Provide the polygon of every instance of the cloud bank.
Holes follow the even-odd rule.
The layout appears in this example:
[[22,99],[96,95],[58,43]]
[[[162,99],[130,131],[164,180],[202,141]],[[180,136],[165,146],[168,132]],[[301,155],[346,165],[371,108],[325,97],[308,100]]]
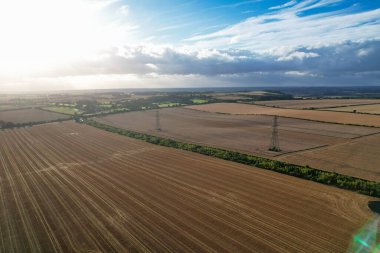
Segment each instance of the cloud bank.
[[[250,18],[216,32],[185,38],[179,43],[163,45],[151,44],[135,44],[105,48],[90,56],[59,64],[24,75],[12,76],[0,72],[0,89],[40,87],[36,89],[140,87],[229,86],[273,86],[296,85],[301,86],[380,85],[380,9],[357,11],[357,5],[342,8],[329,9],[323,12],[307,13],[318,8],[329,8],[341,4],[342,0],[307,0],[302,2],[292,1],[270,7],[265,14]],[[133,12],[133,7],[125,4],[116,9],[128,18]],[[114,30],[123,30],[123,25]],[[166,28],[162,32],[173,30]],[[154,43],[154,37],[148,41]]]

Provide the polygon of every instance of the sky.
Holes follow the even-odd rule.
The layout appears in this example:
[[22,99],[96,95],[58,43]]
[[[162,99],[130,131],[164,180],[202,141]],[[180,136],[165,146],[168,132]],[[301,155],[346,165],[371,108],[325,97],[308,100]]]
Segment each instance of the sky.
[[46,90],[179,87],[232,87],[255,86],[262,87],[285,86],[339,86],[380,85],[380,0],[361,1],[353,0],[287,0],[283,1],[261,0],[244,0],[238,1],[220,0],[25,0],[0,0],[0,92]]

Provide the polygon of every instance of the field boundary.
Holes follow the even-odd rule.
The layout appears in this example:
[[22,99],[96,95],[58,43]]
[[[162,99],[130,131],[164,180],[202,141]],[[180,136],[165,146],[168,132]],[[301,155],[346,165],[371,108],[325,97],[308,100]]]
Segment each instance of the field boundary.
[[28,106],[30,107],[24,107],[14,108],[4,109],[0,109],[0,112],[4,112],[15,111],[22,110],[31,109],[35,108],[36,109],[39,107]]
[[[352,126],[356,126],[374,128],[380,128],[380,126],[369,125],[365,125],[348,123],[342,123],[325,121],[310,119],[301,118],[286,116],[284,116],[276,115],[281,118],[285,118],[301,120],[309,121],[314,122],[324,123],[341,125]],[[182,107],[189,110],[193,110],[197,111],[213,113],[227,115],[245,115],[250,116],[248,115],[257,116],[277,116],[274,114],[262,114],[258,113],[242,114],[236,114],[220,112],[213,112],[205,110],[195,109],[186,107]],[[305,111],[306,110],[300,109],[291,109],[294,110],[301,110]],[[279,108],[282,109],[290,109],[288,108]],[[244,103],[236,103],[239,104],[246,104]],[[314,110],[316,111],[321,111],[319,110]],[[314,111],[313,110],[309,110],[312,111]]]
[[[333,110],[326,110],[329,108],[325,109],[327,108],[323,109],[319,109],[315,111],[319,111],[334,112],[340,112],[354,114],[358,114],[371,115],[375,115],[379,116],[380,114],[380,113],[376,113],[360,112],[345,111]],[[330,109],[338,108],[342,108],[340,107],[334,107],[332,108]],[[365,105],[358,105],[358,107],[363,106],[367,106]],[[371,105],[379,105],[377,104],[368,104]],[[350,106],[346,106],[344,107],[348,107]]]
[[306,166],[302,166],[260,157],[223,149],[205,146],[197,144],[191,144],[177,141],[172,139],[150,135],[112,126],[94,121],[95,120],[87,120],[83,122],[91,126],[110,132],[140,140],[157,145],[175,148],[189,151],[226,160],[236,162],[254,167],[273,171],[308,180],[360,193],[369,196],[380,197],[380,182],[376,182],[344,175],[333,172],[324,171]]
[[[369,103],[359,104],[346,105],[338,106],[318,107],[313,107],[295,108],[290,108],[281,106],[277,106],[261,104],[257,104],[256,102],[269,102],[274,100],[269,100],[267,101],[256,101],[252,103],[245,102],[241,102],[241,103],[248,104],[254,104],[254,105],[267,107],[274,108],[288,109],[303,110],[313,110],[324,111],[324,109],[329,109],[347,107],[356,106],[375,105],[380,104],[380,101],[378,102]],[[303,99],[294,99],[292,100],[305,101],[304,99]],[[325,110],[328,111],[334,111],[332,110]],[[342,111],[335,111],[338,112],[344,112]],[[327,100],[329,99],[324,99]]]
[[[50,107],[48,106],[46,107],[41,107],[35,108],[43,111],[50,112],[60,114],[61,114],[72,117],[77,115],[73,114],[72,114],[61,112],[56,111],[47,109],[46,108]],[[77,114],[80,115],[82,114]]]
[[11,129],[25,127],[30,127],[36,125],[49,124],[47,123],[62,122],[72,120],[74,119],[70,117],[71,118],[61,119],[57,119],[45,121],[38,121],[22,123],[4,122],[3,124],[0,120],[0,131],[8,129]]

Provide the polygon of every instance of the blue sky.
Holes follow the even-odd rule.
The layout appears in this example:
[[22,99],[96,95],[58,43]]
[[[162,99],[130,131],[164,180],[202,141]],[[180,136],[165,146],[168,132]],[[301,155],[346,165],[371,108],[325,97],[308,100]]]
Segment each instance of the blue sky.
[[[294,2],[287,0],[283,1],[253,0],[234,1],[220,0],[205,1],[199,0],[189,1],[167,0],[158,1],[156,0],[139,0],[137,1],[124,1],[114,4],[120,6],[120,4],[129,6],[131,19],[141,26],[141,36],[145,36],[148,38],[154,36],[157,42],[178,44],[185,39],[200,34],[215,32],[219,30],[243,21],[249,18],[274,13],[282,8],[273,8]],[[308,16],[323,13],[328,13],[345,10],[345,14],[352,13],[357,13],[380,8],[380,1],[363,1],[347,0],[345,1],[328,1],[332,3],[307,10],[298,12],[297,15],[302,16]]]
[[380,85],[380,1],[336,0],[287,0],[283,1],[249,0],[234,1],[220,0],[203,1],[199,0],[64,0],[5,0],[0,2],[0,29],[2,36],[0,43],[0,90],[92,89],[99,88],[241,86],[328,86],[355,85]]

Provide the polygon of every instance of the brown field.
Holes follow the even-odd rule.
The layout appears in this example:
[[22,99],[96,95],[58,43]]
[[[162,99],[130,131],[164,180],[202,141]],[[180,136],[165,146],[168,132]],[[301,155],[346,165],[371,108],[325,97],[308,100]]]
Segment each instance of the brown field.
[[0,252],[18,252],[285,252],[345,253],[352,236],[372,214],[368,207],[368,202],[378,200],[350,192],[292,177],[192,153],[153,145],[71,122],[0,131],[0,239]]
[[312,150],[300,152],[293,154],[282,155],[276,159],[288,162],[303,165],[308,165],[312,167],[330,171],[338,172],[339,173],[380,182],[380,134],[373,135],[364,137],[346,142]]
[[21,108],[16,106],[17,105],[7,104],[0,104],[0,111],[7,110],[13,110]]
[[50,121],[60,119],[65,119],[69,118],[69,116],[57,113],[44,111],[43,110],[35,109],[21,109],[23,110],[4,111],[0,111],[0,119],[1,121],[17,123],[39,122],[40,121]]
[[246,104],[230,103],[217,103],[213,104],[197,105],[187,106],[187,108],[203,111],[232,114],[240,114],[245,115],[249,114],[262,115],[276,115],[284,117],[296,118],[303,119],[326,122],[344,124],[351,124],[369,126],[373,126],[380,127],[380,116],[375,115],[359,114],[355,114],[340,112],[309,110],[286,109],[282,108],[275,108],[263,106]]
[[355,112],[374,114],[380,114],[380,104],[371,104],[373,105],[368,105],[352,106],[344,107],[330,108],[326,110],[337,111],[348,112],[352,112],[355,110],[357,111]]
[[255,102],[255,104],[271,106],[286,108],[297,109],[323,108],[334,107],[353,105],[374,104],[380,104],[380,99],[312,99],[304,100],[287,100],[265,101],[259,101]]
[[[197,143],[241,152],[254,154],[267,157],[272,157],[280,153],[268,151],[271,136],[273,116],[241,115],[228,115],[205,112],[180,108],[160,109],[160,123],[162,131],[155,131],[156,111],[145,111],[111,115],[96,119],[99,122],[118,127],[159,136],[171,138],[190,143]],[[281,118],[279,121],[280,126],[279,131],[280,144],[282,149],[282,153],[286,153],[345,142],[349,139],[380,132],[380,129],[313,122],[304,120],[285,118]]]

